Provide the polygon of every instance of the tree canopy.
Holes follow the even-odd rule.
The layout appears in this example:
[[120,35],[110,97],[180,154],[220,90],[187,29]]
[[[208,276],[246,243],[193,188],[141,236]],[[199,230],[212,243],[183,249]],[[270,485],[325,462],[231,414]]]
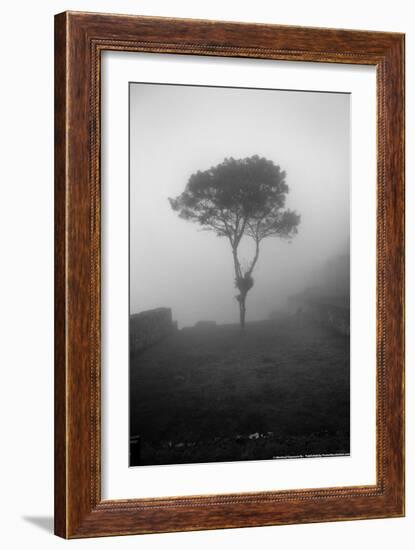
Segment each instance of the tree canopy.
[[172,208],[184,219],[199,223],[202,227],[215,231],[218,236],[226,236],[230,241],[232,247],[237,246],[244,234],[259,242],[266,237],[275,236],[290,238],[296,233],[300,219],[298,214],[290,210],[283,210],[289,188],[285,181],[286,173],[271,161],[257,156],[241,159],[227,158],[220,164],[205,171],[199,171],[191,176],[184,191],[178,197],[169,199]]

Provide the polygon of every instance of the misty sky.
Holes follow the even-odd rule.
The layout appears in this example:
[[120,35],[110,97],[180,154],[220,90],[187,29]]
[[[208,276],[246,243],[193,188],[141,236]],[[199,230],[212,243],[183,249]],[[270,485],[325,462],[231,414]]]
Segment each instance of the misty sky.
[[[284,305],[286,297],[313,282],[322,264],[332,256],[346,251],[349,237],[350,119],[350,98],[347,94],[141,84],[130,84],[130,309],[132,313],[163,306],[170,307],[180,327],[191,325],[200,320],[213,320],[219,323],[239,322],[231,250],[228,240],[180,218],[170,207],[167,197],[175,197],[183,191],[191,174],[198,170],[205,170],[223,161],[225,157],[242,158],[256,154],[268,158],[287,172],[286,182],[290,188],[286,206],[302,215],[298,234],[291,243],[274,237],[263,240],[260,258],[253,274],[255,284],[247,298],[247,321],[267,318],[271,311]],[[248,238],[240,248],[240,258],[249,260],[251,251]]]

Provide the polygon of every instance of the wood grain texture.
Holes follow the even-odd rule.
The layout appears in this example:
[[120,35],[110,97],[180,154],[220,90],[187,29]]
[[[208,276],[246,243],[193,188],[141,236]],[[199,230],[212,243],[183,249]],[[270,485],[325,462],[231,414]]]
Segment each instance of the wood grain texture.
[[[54,220],[55,237],[54,242],[55,266],[54,295],[54,335],[55,357],[54,398],[54,436],[55,442],[54,465],[55,498],[54,503],[55,532],[63,535],[66,531],[66,478],[64,474],[66,470],[66,367],[65,352],[66,340],[65,307],[66,293],[65,289],[66,271],[66,252],[65,248],[66,238],[66,217],[65,213],[66,197],[65,193],[66,169],[66,85],[66,57],[65,53],[66,41],[66,25],[59,23],[57,17],[55,28],[55,114],[54,122],[55,128],[55,144],[54,195],[55,199]],[[58,16],[60,21],[64,16]]]
[[[298,523],[402,516],[404,512],[404,134],[404,36],[400,34],[144,17],[66,12],[55,17],[55,533],[65,538]],[[108,501],[101,501],[100,452],[101,367],[100,359],[100,51],[115,50],[374,65],[377,69],[378,180],[377,231],[377,481],[375,486],[238,494]]]

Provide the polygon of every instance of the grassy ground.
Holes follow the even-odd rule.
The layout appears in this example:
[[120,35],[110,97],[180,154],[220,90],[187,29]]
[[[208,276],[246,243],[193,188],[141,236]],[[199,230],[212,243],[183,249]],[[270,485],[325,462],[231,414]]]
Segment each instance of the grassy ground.
[[288,318],[247,324],[244,333],[235,325],[224,325],[214,328],[182,330],[160,343],[130,358],[130,403],[131,465],[167,464],[279,458],[277,457],[329,454],[347,454],[349,450],[349,340],[319,326],[307,325]]

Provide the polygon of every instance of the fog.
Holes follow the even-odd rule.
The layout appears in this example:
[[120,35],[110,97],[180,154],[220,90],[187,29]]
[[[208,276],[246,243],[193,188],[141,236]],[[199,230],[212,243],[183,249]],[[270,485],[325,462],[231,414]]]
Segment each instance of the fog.
[[[332,257],[348,252],[349,241],[350,115],[350,98],[349,94],[140,84],[130,84],[130,311],[134,313],[158,307],[170,307],[180,327],[191,325],[200,320],[213,320],[219,323],[238,323],[238,311],[231,250],[228,240],[178,217],[169,204],[168,197],[175,197],[183,191],[191,174],[198,170],[205,170],[223,161],[225,157],[241,158],[257,154],[271,160],[287,173],[286,182],[289,187],[286,206],[302,215],[298,233],[290,243],[276,237],[267,238],[262,243],[260,256],[253,275],[255,283],[247,298],[247,322],[267,318],[271,311],[285,306],[288,297],[315,283],[322,266]],[[240,259],[249,261],[251,252],[249,238],[240,245]]]

